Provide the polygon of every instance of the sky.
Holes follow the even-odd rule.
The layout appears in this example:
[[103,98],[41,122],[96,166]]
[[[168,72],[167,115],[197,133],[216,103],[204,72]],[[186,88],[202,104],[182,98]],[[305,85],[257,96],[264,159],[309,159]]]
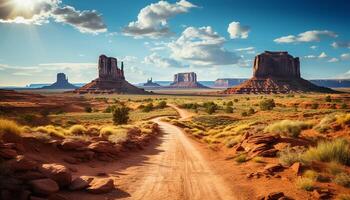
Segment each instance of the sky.
[[98,56],[102,54],[116,58],[120,61],[124,61],[126,78],[132,83],[144,82],[151,77],[157,81],[172,80],[175,73],[195,71],[199,80],[215,80],[219,78],[248,78],[252,76],[252,64],[255,56],[265,51],[287,51],[292,55],[300,58],[302,78],[311,79],[350,79],[350,0],[287,0],[283,1],[277,0],[262,1],[258,0],[168,0],[164,1],[140,0],[0,0],[0,86],[22,86],[33,83],[50,83],[55,81],[57,72],[65,72],[72,83],[86,83],[96,78]]

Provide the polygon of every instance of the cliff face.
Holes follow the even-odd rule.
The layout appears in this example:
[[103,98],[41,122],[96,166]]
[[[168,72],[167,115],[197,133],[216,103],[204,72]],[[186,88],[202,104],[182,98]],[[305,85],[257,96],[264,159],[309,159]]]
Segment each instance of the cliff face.
[[328,88],[322,87],[317,86],[308,81],[301,78],[300,71],[300,62],[298,57],[294,57],[288,54],[288,52],[275,52],[265,51],[265,52],[255,57],[253,68],[253,77],[239,85],[228,89],[223,92],[226,94],[247,94],[252,93],[259,94],[282,93],[314,92],[321,92],[330,93],[335,91]]
[[289,79],[294,78],[300,78],[300,62],[298,57],[294,57],[288,54],[288,52],[277,52],[265,51],[265,52],[255,57],[253,69],[253,77],[259,78],[276,77],[281,77]]
[[40,89],[76,89],[77,87],[72,84],[71,85],[68,81],[68,79],[64,73],[59,73],[57,74],[57,78],[56,82],[49,86],[45,86]]
[[98,62],[98,78],[80,88],[74,91],[77,93],[124,93],[139,94],[143,94],[148,93],[141,89],[136,87],[131,84],[125,80],[124,71],[124,66],[122,61],[121,64],[121,68],[118,67],[118,63],[116,58],[110,57],[104,55],[100,55]]
[[193,72],[189,72],[187,73],[179,73],[174,75],[174,82],[170,84],[170,87],[175,88],[207,88],[201,84],[197,82],[197,75]]

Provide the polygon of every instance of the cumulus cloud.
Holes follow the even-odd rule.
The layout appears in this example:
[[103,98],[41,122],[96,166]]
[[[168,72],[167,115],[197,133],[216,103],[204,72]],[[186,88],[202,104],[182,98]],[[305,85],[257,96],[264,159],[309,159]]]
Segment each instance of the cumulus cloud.
[[350,53],[343,53],[345,54],[341,54],[340,58],[343,60],[350,60]]
[[236,64],[240,58],[236,54],[225,49],[223,46],[226,40],[222,37],[209,26],[207,27],[199,27],[201,28],[190,27],[186,28],[178,39],[169,43],[168,46],[171,51],[171,57],[177,60],[187,61],[193,65],[205,66],[218,65],[225,65]]
[[181,63],[173,59],[169,58],[164,58],[160,56],[156,53],[152,53],[152,54],[144,58],[144,63],[149,64],[155,65],[157,67],[167,68],[170,67],[184,67]]
[[349,48],[350,50],[350,41],[339,41],[341,42],[337,41],[339,42],[333,42],[331,45],[332,47],[337,48]]
[[147,37],[156,38],[163,36],[169,35],[170,31],[168,25],[168,20],[172,17],[176,15],[188,12],[190,8],[196,7],[195,5],[185,0],[181,0],[173,4],[169,3],[166,1],[160,1],[157,3],[153,3],[143,8],[139,13],[136,21],[130,22],[128,26],[123,29],[124,34],[129,36],[133,36],[137,38]]
[[325,58],[329,56],[324,52],[323,52],[317,57],[320,58]]
[[304,56],[304,58],[311,59],[313,59],[317,57],[314,55],[306,55],[308,56]]
[[309,47],[314,50],[317,49],[317,46],[315,45]]
[[250,51],[255,50],[255,47],[245,47],[247,48],[242,48],[234,49],[237,51]]
[[95,10],[89,11],[90,10],[80,11],[70,6],[61,6],[61,0],[34,0],[28,1],[27,5],[18,5],[17,1],[18,2],[23,3],[19,1],[9,0],[2,0],[0,4],[0,23],[13,23],[30,24],[41,25],[45,23],[48,23],[50,19],[52,19],[57,22],[71,25],[81,32],[84,33],[91,33],[96,34],[102,32],[106,32],[107,30],[105,25],[100,14],[98,14]]
[[234,21],[230,23],[227,29],[227,30],[229,34],[231,39],[234,39],[239,38],[244,39],[248,38],[248,36],[250,31],[250,27],[248,26],[244,26],[239,23],[241,22],[234,22]]
[[332,59],[328,60],[328,62],[332,63],[337,62],[340,60],[337,58],[330,58]]
[[284,36],[279,38],[275,38],[274,42],[279,43],[290,43],[309,42],[319,42],[322,38],[327,37],[336,38],[337,36],[337,34],[335,32],[327,30],[310,30],[312,31],[308,31],[298,34],[297,36],[293,35]]
[[310,55],[304,56],[304,58],[309,59],[317,59],[315,58],[321,59],[326,58],[329,56],[324,52],[321,53],[321,54],[317,56],[315,55]]
[[68,24],[74,27],[83,33],[91,33],[96,34],[102,32],[106,32],[107,30],[105,25],[100,14],[99,14],[94,10],[90,11],[84,10],[86,11],[79,11],[74,8],[70,6],[66,6],[64,7],[55,9],[52,13],[52,15],[56,22],[60,22],[66,24]]

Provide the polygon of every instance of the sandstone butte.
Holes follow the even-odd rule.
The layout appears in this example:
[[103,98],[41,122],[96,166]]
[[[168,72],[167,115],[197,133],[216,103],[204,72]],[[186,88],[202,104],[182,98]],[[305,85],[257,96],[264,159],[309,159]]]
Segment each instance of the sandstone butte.
[[117,59],[113,57],[108,57],[104,55],[100,55],[98,63],[98,78],[80,88],[76,89],[74,92],[79,94],[88,93],[117,93],[140,94],[147,94],[147,92],[142,89],[136,87],[131,84],[125,79],[124,70],[124,64],[125,63],[121,62],[121,67],[119,68]]
[[286,52],[277,52],[265,51],[265,52],[256,56],[254,61],[253,68],[253,77],[239,85],[228,89],[222,93],[229,94],[260,94],[283,93],[291,93],[314,92],[334,93],[334,91],[328,88],[324,87],[317,86],[306,80],[301,77],[300,66],[300,61],[298,57],[294,57]]
[[197,77],[196,73],[192,72],[189,72],[185,73],[179,73],[174,75],[174,79],[173,83],[172,83],[167,87],[174,88],[207,88],[207,87],[203,85],[198,82],[197,81]]

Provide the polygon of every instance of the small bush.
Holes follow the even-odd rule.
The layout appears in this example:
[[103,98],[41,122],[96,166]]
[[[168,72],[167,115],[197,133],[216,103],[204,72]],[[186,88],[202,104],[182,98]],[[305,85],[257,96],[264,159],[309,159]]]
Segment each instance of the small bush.
[[267,100],[262,100],[259,105],[260,109],[264,111],[268,110],[272,110],[275,106],[275,103],[273,99],[265,99]]
[[23,121],[29,124],[35,123],[34,122],[36,118],[36,116],[32,114],[26,114],[22,116]]
[[330,97],[329,95],[325,97],[325,101],[327,102],[331,102],[332,101],[331,96]]
[[247,113],[248,115],[252,115],[256,112],[255,111],[254,109],[250,107]]
[[348,114],[342,114],[336,115],[336,122],[341,125],[345,126],[346,125],[350,125],[350,113],[346,113]]
[[229,103],[228,101],[226,105],[229,106],[233,106],[233,102],[231,101],[229,101]]
[[341,109],[347,109],[348,107],[349,106],[345,103],[344,103],[342,104],[341,105]]
[[22,132],[22,130],[16,122],[9,120],[4,119],[0,119],[0,140],[5,133],[9,134],[20,135]]
[[233,113],[233,108],[230,106],[226,106],[225,111],[227,113]]
[[238,99],[234,99],[234,101],[236,104],[239,100]]
[[92,112],[92,108],[90,107],[85,107],[85,112],[90,113]]
[[244,112],[241,112],[241,116],[243,117],[248,116],[248,113],[246,111],[242,111]]
[[339,185],[346,187],[350,187],[350,175],[346,173],[342,172],[344,173],[340,173],[336,175],[333,179],[333,182]]
[[327,168],[326,167],[327,172],[333,175],[339,174],[339,173],[343,172],[343,166],[337,162],[333,162],[335,161],[328,163]]
[[218,108],[214,105],[208,105],[205,110],[208,114],[211,114],[215,113],[215,112],[217,109]]
[[303,173],[303,177],[311,179],[315,181],[318,179],[319,175],[316,171],[312,170],[307,170]]
[[318,103],[314,103],[311,105],[311,109],[318,109],[319,105]]
[[242,138],[242,136],[240,135],[237,136],[228,140],[226,144],[227,149],[228,148],[232,148],[232,147],[240,142],[241,142]]
[[151,103],[149,103],[145,106],[144,107],[142,110],[144,112],[149,112],[153,110],[154,108],[153,104]]
[[332,128],[331,127],[330,124],[334,122],[335,120],[336,122],[336,117],[333,115],[327,115],[329,116],[325,116],[314,128],[314,130],[318,131],[320,133],[324,133],[328,130]]
[[316,147],[312,147],[307,150],[304,155],[304,158],[308,161],[316,160],[325,162],[329,162],[333,161],[341,163],[346,165],[350,164],[350,153],[349,149],[350,147],[349,143],[346,139],[338,138],[337,139],[330,141],[322,141],[318,143]]
[[296,180],[296,184],[297,188],[302,189],[308,191],[310,191],[314,189],[314,182],[313,180],[309,178],[300,177]]
[[286,149],[280,152],[279,153],[279,162],[283,165],[290,166],[296,162],[303,162],[302,157],[302,153],[291,149],[292,148],[288,147]]
[[298,137],[302,130],[307,129],[313,127],[309,124],[304,122],[299,121],[283,120],[284,121],[277,122],[268,126],[265,128],[265,132],[276,133],[291,137]]
[[120,125],[121,124],[127,124],[129,119],[129,108],[127,107],[123,106],[121,107],[117,107],[113,112],[113,120],[114,124]]
[[262,157],[256,156],[258,157],[255,157],[251,160],[257,163],[265,163],[265,162]]
[[166,107],[167,105],[166,101],[162,101],[158,103],[160,104],[157,105],[158,108],[162,109]]
[[82,135],[86,133],[87,131],[87,130],[84,126],[80,125],[73,125],[73,126],[69,128],[69,132],[74,135]]
[[242,163],[247,161],[247,155],[245,154],[241,154],[235,158],[235,161],[238,163]]

